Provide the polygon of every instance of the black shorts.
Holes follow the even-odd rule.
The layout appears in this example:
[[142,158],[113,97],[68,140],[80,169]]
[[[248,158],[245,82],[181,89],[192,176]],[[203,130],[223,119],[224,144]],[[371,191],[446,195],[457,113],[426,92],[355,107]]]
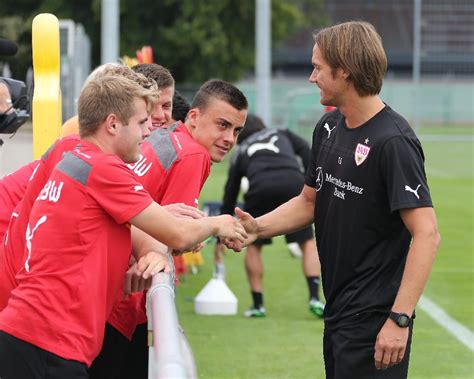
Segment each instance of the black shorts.
[[116,329],[107,322],[106,326],[103,345],[99,355],[92,364],[89,370],[90,379],[127,379],[131,378],[138,379],[148,379],[148,357],[147,334],[147,324],[138,325],[133,335],[131,342]]
[[[286,181],[267,178],[256,184],[252,192],[249,192],[245,200],[245,204],[244,209],[254,217],[258,217],[270,212],[294,197],[300,194],[302,189],[304,180],[301,173],[288,170],[286,170],[284,176]],[[314,238],[313,226],[311,225],[296,232],[285,235],[287,244],[294,242],[301,243]],[[254,244],[258,246],[272,244],[272,238],[257,239]],[[279,185],[274,185],[276,181]]]
[[5,379],[33,379],[46,377],[52,379],[61,379],[65,378],[78,379],[85,379],[89,378],[85,364],[77,361],[69,360],[62,358],[57,355],[47,351],[2,331],[0,331],[0,378]]
[[[290,243],[294,242],[301,243],[305,242],[314,238],[314,235],[312,225],[296,232],[285,235],[286,243]],[[253,242],[253,244],[259,246],[272,244],[272,238],[261,238],[263,239],[258,239]]]
[[114,379],[120,377],[122,370],[121,364],[128,359],[127,355],[130,345],[130,341],[116,329],[108,323],[106,323],[103,343],[102,348],[100,353],[93,362],[89,370],[90,379],[99,379],[103,378]]
[[132,378],[137,379],[148,379],[148,362],[149,354],[147,342],[148,330],[147,322],[143,324],[137,325],[131,342],[126,364],[120,376],[120,379],[128,379]]
[[398,364],[384,370],[376,370],[374,361],[375,345],[376,338],[380,330],[388,318],[388,314],[381,312],[368,312],[354,316],[353,320],[343,326],[331,327],[325,326],[323,345],[326,379],[345,379],[349,378],[366,379],[403,379],[407,378],[411,342],[413,330],[413,322],[410,331],[407,346],[403,360]]

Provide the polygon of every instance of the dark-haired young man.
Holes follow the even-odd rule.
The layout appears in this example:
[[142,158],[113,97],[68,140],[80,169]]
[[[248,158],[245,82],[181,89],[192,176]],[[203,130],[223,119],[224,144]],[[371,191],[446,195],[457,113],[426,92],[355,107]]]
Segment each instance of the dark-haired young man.
[[[247,99],[239,89],[226,81],[214,79],[205,83],[198,89],[184,123],[180,121],[169,127],[155,129],[143,144],[140,159],[130,167],[155,201],[162,205],[181,203],[197,207],[200,192],[210,172],[211,162],[219,163],[236,143],[237,137],[244,126],[248,107]],[[90,377],[99,378],[115,369],[117,377],[124,378],[131,375],[135,378],[147,378],[146,318],[143,293],[135,293],[116,305],[107,322],[122,335],[113,340],[109,340],[110,344],[99,356],[100,362],[94,362]],[[122,367],[116,363],[126,354],[134,354],[133,365],[128,360]],[[129,350],[128,340],[132,340],[133,351]]]
[[170,122],[172,117],[173,101],[175,90],[175,80],[168,69],[156,63],[152,63],[150,64],[139,64],[132,67],[132,70],[145,76],[146,78],[154,80],[158,86],[160,92],[160,96],[151,115],[151,120],[153,128],[154,129],[161,127],[166,127]]

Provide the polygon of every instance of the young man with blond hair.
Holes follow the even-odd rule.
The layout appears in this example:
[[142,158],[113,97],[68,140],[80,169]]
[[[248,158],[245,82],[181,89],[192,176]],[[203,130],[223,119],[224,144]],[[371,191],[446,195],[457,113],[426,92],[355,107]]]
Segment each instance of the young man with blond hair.
[[[155,203],[125,165],[138,160],[143,139],[149,135],[149,113],[157,100],[155,93],[126,78],[106,75],[89,81],[81,92],[78,104],[81,142],[78,148],[66,154],[53,171],[31,210],[26,236],[27,255],[24,265],[17,275],[18,285],[13,291],[7,306],[0,315],[0,376],[13,378],[34,376],[56,378],[87,378],[86,368],[100,351],[105,322],[122,289],[123,276],[127,268],[131,249],[131,232],[146,239],[144,232],[173,248],[186,249],[215,234],[243,240],[245,233],[239,223],[232,218],[178,219]],[[144,279],[165,266],[157,264],[150,270],[146,266],[143,272]],[[133,251],[139,259],[142,252]]]
[[[25,236],[30,212],[35,200],[46,183],[53,169],[65,153],[74,149],[80,143],[78,117],[75,115],[74,119],[67,121],[63,127],[67,127],[68,131],[62,131],[62,138],[56,141],[43,155],[40,159],[29,163],[10,175],[0,180],[0,187],[5,195],[1,197],[9,200],[0,210],[0,220],[10,220],[6,223],[0,223],[0,234],[3,240],[1,248],[5,250],[0,255],[0,275],[3,279],[0,283],[0,311],[6,306],[11,292],[16,286],[15,276],[22,264],[25,247]],[[137,83],[144,88],[154,93],[153,100],[158,97],[158,87],[154,81],[134,72],[126,66],[114,64],[105,64],[94,70],[88,78],[88,80],[104,75],[123,76]]]

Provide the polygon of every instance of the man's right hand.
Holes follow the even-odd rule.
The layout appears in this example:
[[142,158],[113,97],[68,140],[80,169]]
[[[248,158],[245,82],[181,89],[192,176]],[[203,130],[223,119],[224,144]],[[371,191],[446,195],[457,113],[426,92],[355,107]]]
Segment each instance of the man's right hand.
[[235,209],[235,215],[238,217],[241,224],[244,228],[247,234],[247,238],[242,242],[229,238],[225,238],[221,239],[227,248],[231,249],[239,253],[243,248],[247,246],[253,242],[258,238],[258,233],[259,229],[258,224],[255,218],[248,213],[242,210],[238,206]]
[[247,236],[245,229],[239,221],[233,217],[229,215],[221,215],[219,216],[211,217],[215,221],[217,228],[217,236],[232,239],[242,243],[246,240]]

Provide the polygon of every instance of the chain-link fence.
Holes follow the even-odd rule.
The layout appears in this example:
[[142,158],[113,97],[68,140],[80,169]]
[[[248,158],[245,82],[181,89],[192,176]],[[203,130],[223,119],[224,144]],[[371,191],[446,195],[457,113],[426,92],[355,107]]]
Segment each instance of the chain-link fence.
[[[389,68],[381,93],[382,99],[409,120],[414,127],[421,130],[424,134],[431,133],[450,135],[471,135],[474,124],[474,0],[454,0],[449,2],[441,0],[340,0],[325,2],[333,24],[355,19],[368,21],[374,24],[382,38],[389,62]],[[307,61],[308,69],[306,77],[289,78],[282,74],[272,80],[272,126],[290,128],[309,138],[315,124],[324,112],[324,108],[319,104],[319,95],[317,89],[307,80],[311,71],[311,50],[312,46],[308,46]],[[238,83],[248,97],[253,111],[255,100],[255,87],[252,81]],[[418,68],[418,72],[413,73],[413,67]],[[442,128],[442,134],[434,130]],[[416,14],[416,3],[420,12]],[[417,56],[419,65],[414,64]],[[419,27],[415,27],[417,19]]]

